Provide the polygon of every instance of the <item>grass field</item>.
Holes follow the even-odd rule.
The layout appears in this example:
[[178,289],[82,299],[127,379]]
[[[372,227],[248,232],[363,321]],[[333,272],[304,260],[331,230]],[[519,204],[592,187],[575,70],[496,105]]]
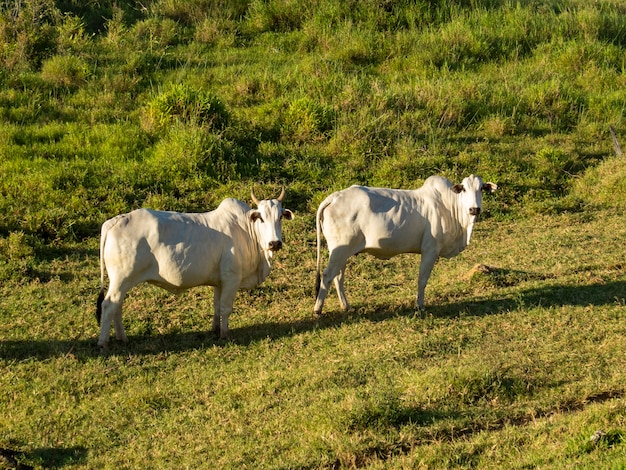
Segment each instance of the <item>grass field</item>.
[[[626,468],[626,267],[623,244],[626,234],[624,157],[616,156],[609,126],[624,146],[626,7],[619,1],[510,2],[497,0],[398,2],[160,0],[140,3],[32,0],[0,4],[0,468],[316,468]],[[99,354],[94,306],[99,288],[98,227],[108,217],[140,207],[186,211],[210,210],[228,195],[248,200],[251,187],[260,198],[276,194],[283,184],[296,219],[283,225],[285,248],[276,255],[271,275],[259,289],[239,292],[230,320],[231,340],[218,340],[211,334],[212,288],[197,288],[177,297],[150,285],[134,288],[125,302],[124,322],[130,343],[112,342],[110,354]],[[498,192],[484,198],[484,210],[467,251],[450,260],[439,260],[428,285],[425,311],[414,310],[419,256],[405,255],[386,261],[358,255],[348,263],[346,289],[353,308],[344,314],[332,289],[322,318],[313,314],[315,270],[315,208],[328,193],[354,183],[410,189],[434,173],[457,181],[471,172],[499,185]]]

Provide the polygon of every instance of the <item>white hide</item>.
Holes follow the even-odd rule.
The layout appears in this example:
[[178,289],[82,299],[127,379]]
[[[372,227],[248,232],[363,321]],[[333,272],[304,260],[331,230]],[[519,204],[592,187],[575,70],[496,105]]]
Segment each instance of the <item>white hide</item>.
[[114,323],[117,340],[128,341],[122,323],[122,304],[127,292],[133,287],[144,282],[152,283],[173,292],[180,292],[196,286],[214,286],[214,307],[213,330],[223,338],[228,336],[228,319],[237,292],[240,288],[251,289],[262,283],[270,272],[272,253],[282,247],[282,218],[292,220],[294,214],[281,206],[284,191],[279,199],[256,201],[259,207],[255,211],[243,202],[235,199],[225,199],[215,210],[204,213],[181,213],[141,209],[109,219],[102,225],[100,254],[101,260],[101,281],[104,286],[105,269],[109,277],[109,287],[105,297],[102,289],[97,316],[101,315],[101,326],[98,344],[103,350],[107,347],[111,324]]
[[[314,310],[317,314],[321,314],[330,283],[334,280],[340,303],[345,310],[349,308],[344,289],[344,274],[346,262],[350,256],[364,251],[384,260],[403,253],[422,253],[418,281],[417,305],[420,309],[424,304],[424,290],[435,263],[439,256],[450,258],[463,251],[469,243],[474,223],[482,207],[482,192],[493,192],[498,187],[492,183],[483,183],[480,177],[472,175],[456,186],[441,176],[431,176],[417,190],[402,190],[354,186],[331,194],[320,205],[316,216],[317,234],[317,297]],[[327,241],[329,253],[329,262],[321,277],[321,236],[322,232]]]

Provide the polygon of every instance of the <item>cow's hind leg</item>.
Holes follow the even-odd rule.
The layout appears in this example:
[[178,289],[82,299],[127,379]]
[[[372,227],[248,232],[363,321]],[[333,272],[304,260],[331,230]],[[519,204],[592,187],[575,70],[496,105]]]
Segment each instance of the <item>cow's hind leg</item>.
[[122,320],[122,305],[126,292],[116,289],[110,287],[101,304],[101,310],[102,314],[101,318],[100,333],[98,342],[98,346],[104,351],[108,348],[109,336],[112,323],[114,323],[116,338],[121,341],[127,342],[128,340],[123,327]]
[[345,282],[345,265],[344,268],[340,270],[338,275],[335,277],[334,282],[340,304],[343,310],[347,312],[350,308],[350,306],[345,293],[344,280]]
[[101,315],[100,334],[98,342],[98,346],[105,352],[108,347],[111,325],[113,324],[115,329],[116,339],[127,343],[128,341],[122,322],[122,305],[128,291],[135,284],[123,283],[119,283],[115,278],[110,278],[109,288],[101,304]]
[[122,302],[120,302],[119,307],[115,310],[115,314],[113,320],[114,328],[117,340],[125,343],[129,342],[123,326],[122,317]]
[[342,308],[346,309],[349,308],[344,288],[344,272],[346,263],[349,257],[355,254],[347,246],[334,248],[330,251],[329,262],[321,277],[320,283],[314,308],[316,314],[321,315],[330,284],[334,280],[337,291]]

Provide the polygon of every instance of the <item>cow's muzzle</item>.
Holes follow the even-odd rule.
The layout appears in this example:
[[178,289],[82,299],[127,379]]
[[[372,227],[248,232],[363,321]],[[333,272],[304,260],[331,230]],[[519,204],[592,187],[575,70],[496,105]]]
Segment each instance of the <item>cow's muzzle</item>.
[[473,207],[469,209],[469,214],[473,216],[477,216],[480,215],[481,209],[482,208],[477,207]]
[[269,242],[269,250],[272,251],[277,251],[281,249],[283,244],[282,245],[282,241],[278,240],[277,241],[273,241]]

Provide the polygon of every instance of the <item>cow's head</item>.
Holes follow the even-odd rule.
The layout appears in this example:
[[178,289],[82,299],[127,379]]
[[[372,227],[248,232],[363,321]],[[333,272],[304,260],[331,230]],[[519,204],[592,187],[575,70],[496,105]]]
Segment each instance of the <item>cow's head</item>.
[[473,175],[471,175],[462,181],[462,183],[454,185],[451,189],[460,196],[460,204],[463,218],[464,217],[470,216],[470,222],[473,223],[482,210],[482,192],[492,193],[497,189],[497,185],[490,182],[484,183],[480,177]]
[[251,212],[250,217],[257,231],[262,249],[268,252],[271,257],[274,251],[282,249],[282,219],[291,220],[294,218],[294,214],[289,209],[285,209],[281,206],[285,196],[285,189],[283,188],[280,195],[277,199],[259,201],[251,190],[251,196],[253,201],[257,206],[257,210]]

